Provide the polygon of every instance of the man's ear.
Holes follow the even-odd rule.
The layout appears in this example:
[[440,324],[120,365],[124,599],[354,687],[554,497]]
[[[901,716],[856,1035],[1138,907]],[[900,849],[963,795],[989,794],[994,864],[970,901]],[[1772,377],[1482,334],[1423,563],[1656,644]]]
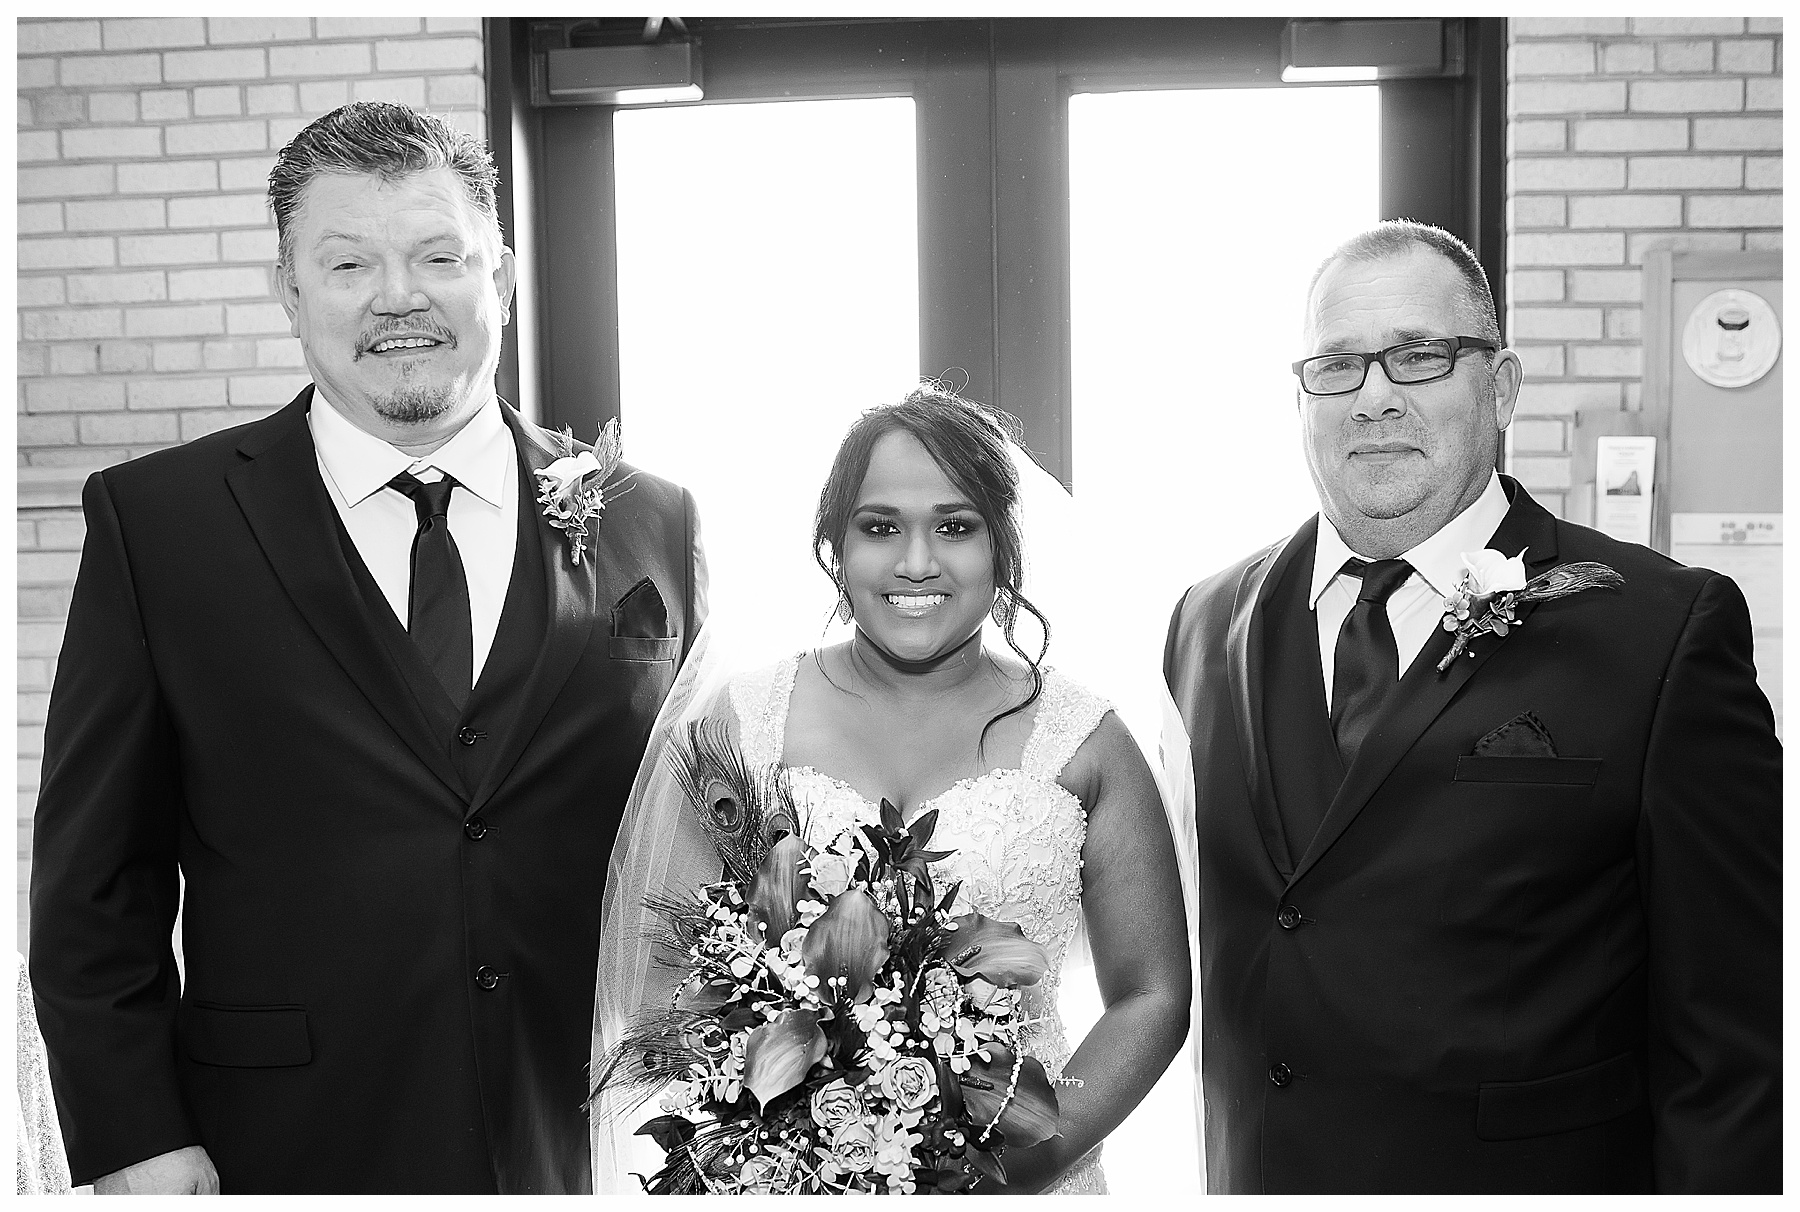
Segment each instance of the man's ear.
[[300,336],[298,322],[299,296],[290,267],[283,261],[278,261],[275,268],[275,292],[290,321],[290,335],[297,338]]
[[1502,349],[1496,352],[1493,374],[1495,417],[1497,430],[1505,431],[1512,420],[1523,377],[1522,365],[1517,355],[1509,349]]
[[501,309],[503,325],[510,320],[511,308],[516,286],[516,260],[513,251],[502,245],[494,274],[494,282]]

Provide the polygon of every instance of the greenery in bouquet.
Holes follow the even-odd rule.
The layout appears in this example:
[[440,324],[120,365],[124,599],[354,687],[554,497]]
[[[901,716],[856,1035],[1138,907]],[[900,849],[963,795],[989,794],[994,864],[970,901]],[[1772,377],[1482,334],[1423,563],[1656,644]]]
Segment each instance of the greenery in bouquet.
[[653,897],[650,905],[665,926],[658,949],[680,978],[668,1006],[646,1011],[611,1050],[595,1087],[658,1100],[660,1112],[641,1127],[665,1152],[664,1167],[642,1182],[650,1193],[966,1193],[987,1180],[1004,1184],[1003,1153],[1057,1135],[1057,1099],[1045,1070],[1022,1049],[1021,1031],[1031,1024],[1018,992],[1044,977],[1047,955],[1016,926],[974,913],[954,914],[959,887],[936,891],[928,867],[952,852],[927,849],[938,817],[933,810],[906,824],[891,803],[818,848],[804,840],[781,769],[749,770],[720,725],[703,720],[670,755],[678,780],[720,854],[725,877],[690,894]]

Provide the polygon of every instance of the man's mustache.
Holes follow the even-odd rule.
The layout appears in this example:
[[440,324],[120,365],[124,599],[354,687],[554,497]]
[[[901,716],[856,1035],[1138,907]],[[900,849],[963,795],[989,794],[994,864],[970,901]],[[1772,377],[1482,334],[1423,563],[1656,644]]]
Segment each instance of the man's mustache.
[[358,337],[356,357],[362,357],[383,341],[399,338],[418,337],[428,337],[453,347],[457,344],[454,333],[441,325],[430,321],[413,320],[388,324]]

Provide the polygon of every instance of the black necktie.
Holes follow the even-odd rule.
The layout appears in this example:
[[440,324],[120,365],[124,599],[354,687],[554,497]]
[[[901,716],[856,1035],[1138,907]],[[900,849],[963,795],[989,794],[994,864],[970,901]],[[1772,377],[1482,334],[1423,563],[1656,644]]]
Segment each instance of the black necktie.
[[449,527],[448,506],[457,481],[447,475],[435,483],[424,483],[405,471],[387,485],[413,499],[418,521],[411,552],[411,571],[407,628],[414,642],[460,711],[465,706],[471,691],[473,676],[473,646],[469,591],[463,564]]
[[1331,720],[1339,754],[1346,769],[1352,764],[1387,694],[1395,687],[1398,677],[1397,647],[1385,606],[1389,598],[1408,578],[1414,569],[1405,560],[1393,559],[1368,562],[1353,558],[1344,564],[1344,571],[1362,578],[1358,599],[1342,623],[1335,648]]

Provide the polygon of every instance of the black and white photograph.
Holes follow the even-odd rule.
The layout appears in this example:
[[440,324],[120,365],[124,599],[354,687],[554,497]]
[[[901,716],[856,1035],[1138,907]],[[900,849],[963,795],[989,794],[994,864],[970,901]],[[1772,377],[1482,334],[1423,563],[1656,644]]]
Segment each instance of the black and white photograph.
[[17,17],[16,1183],[19,1195],[1118,1195],[1170,1205],[1204,1195],[1777,1194],[1783,1191],[1783,19],[1745,16],[26,16]]

